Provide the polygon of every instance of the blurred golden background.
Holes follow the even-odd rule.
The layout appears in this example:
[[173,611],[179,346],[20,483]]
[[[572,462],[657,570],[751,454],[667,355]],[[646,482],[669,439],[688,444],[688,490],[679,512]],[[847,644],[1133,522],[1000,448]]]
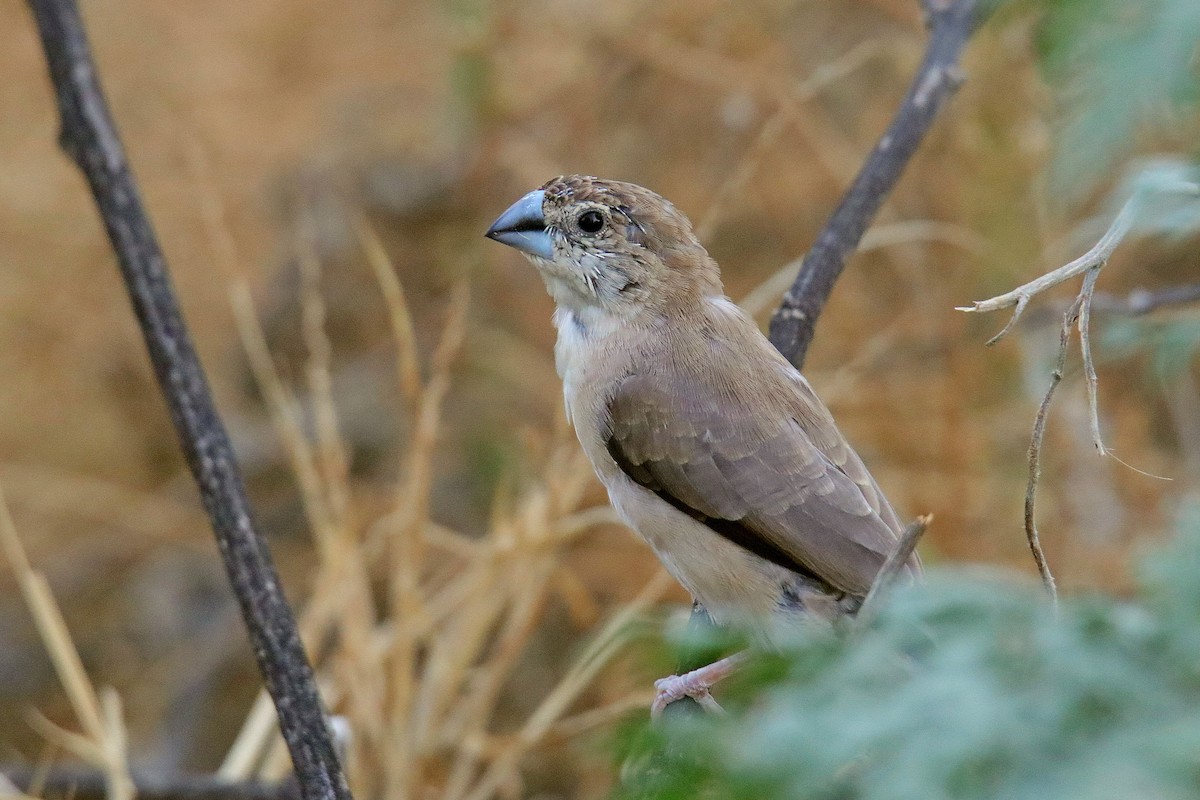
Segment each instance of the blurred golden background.
[[[551,303],[535,273],[517,254],[482,239],[487,225],[519,195],[559,173],[582,172],[639,182],[670,198],[695,221],[735,300],[745,299],[805,250],[892,115],[922,54],[926,36],[912,0],[581,2],[146,2],[83,3],[103,82],[290,595],[306,612],[332,705],[355,729],[350,770],[360,796],[602,796],[610,778],[596,733],[645,700],[650,674],[619,658],[551,715],[542,699],[589,657],[586,642],[651,583],[636,609],[687,597],[660,581],[652,554],[612,523],[564,425],[552,356]],[[23,2],[0,0],[0,480],[35,568],[45,571],[93,681],[121,694],[134,766],[163,773],[216,770],[238,734],[259,685],[238,616],[151,372],[104,233],[80,174],[56,148],[57,117],[33,23]],[[983,346],[1008,316],[967,316],[953,309],[1015,286],[1083,252],[1100,231],[1061,206],[1043,177],[1054,134],[1054,108],[1033,64],[1034,15],[1017,11],[992,20],[967,47],[965,84],[943,113],[838,286],[819,327],[806,372],[903,516],[936,515],[922,548],[927,563],[984,562],[1032,572],[1021,521],[1030,428],[1053,361],[1062,292],[1035,304],[1015,334],[993,350]],[[1198,483],[1195,372],[1165,385],[1135,361],[1100,353],[1101,406],[1107,441],[1125,462],[1174,482],[1152,479],[1091,450],[1084,385],[1074,360],[1050,418],[1038,519],[1051,563],[1065,588],[1126,586],[1129,550],[1161,533],[1171,500]],[[73,718],[10,573],[0,570],[0,761],[33,760],[56,752],[30,722],[30,708],[69,728]],[[1128,244],[1099,281],[1104,292],[1194,281],[1195,263],[1180,244]],[[396,298],[379,269],[399,277],[412,325],[422,388],[406,399],[397,383]],[[234,312],[245,280],[288,403],[263,402],[266,364],[246,355],[247,319]],[[397,609],[426,613],[434,596],[445,602],[423,630],[405,633]],[[436,676],[438,636],[474,642]],[[395,575],[403,558],[420,559],[405,590]],[[756,294],[764,324],[779,295]],[[480,615],[470,636],[450,621]],[[487,579],[454,584],[478,566]]]

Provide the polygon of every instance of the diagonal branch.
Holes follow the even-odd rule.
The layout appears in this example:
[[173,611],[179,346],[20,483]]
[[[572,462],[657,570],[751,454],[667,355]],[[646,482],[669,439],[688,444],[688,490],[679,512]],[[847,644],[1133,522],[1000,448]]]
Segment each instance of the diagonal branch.
[[817,236],[795,280],[769,324],[770,340],[796,367],[802,366],[815,330],[816,322],[843,268],[943,106],[964,79],[957,62],[968,39],[988,15],[993,3],[989,0],[921,0],[931,34],[924,59],[898,111],[840,203]]
[[255,525],[230,440],[217,411],[177,301],[162,252],[142,202],[102,91],[75,0],[29,0],[42,41],[62,120],[61,145],[86,176],[116,254],[162,392],[218,542],[233,591],[237,597],[265,683],[272,696],[305,800],[351,800],[331,739],[311,669],[265,541]]
[[903,571],[923,535],[933,520],[931,513],[919,517],[908,525],[902,533],[895,547],[878,572],[855,617],[855,624],[861,628],[868,626],[878,613],[880,597],[887,592]]
[[[770,321],[770,340],[797,368],[801,367],[815,331],[816,322],[849,256],[858,246],[869,225],[932,124],[945,101],[963,80],[957,63],[964,45],[990,12],[993,0],[921,0],[921,6],[931,33],[925,56],[897,113],[804,258],[797,277]],[[906,539],[909,550],[899,562],[902,566],[926,527],[922,524],[910,528]],[[705,611],[698,603],[693,605],[691,628],[711,624]],[[688,698],[676,706],[694,710],[698,706]],[[682,663],[681,672],[689,666]]]

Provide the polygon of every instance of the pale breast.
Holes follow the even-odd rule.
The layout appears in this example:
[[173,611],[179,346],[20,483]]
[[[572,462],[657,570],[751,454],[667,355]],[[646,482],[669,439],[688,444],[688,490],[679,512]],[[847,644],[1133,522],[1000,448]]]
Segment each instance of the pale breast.
[[779,599],[792,576],[787,570],[764,560],[722,537],[703,524],[676,509],[651,492],[630,480],[614,464],[612,469],[604,469],[601,477],[607,488],[611,502],[623,520],[649,544],[665,567],[708,611],[718,623],[756,624],[778,609]]

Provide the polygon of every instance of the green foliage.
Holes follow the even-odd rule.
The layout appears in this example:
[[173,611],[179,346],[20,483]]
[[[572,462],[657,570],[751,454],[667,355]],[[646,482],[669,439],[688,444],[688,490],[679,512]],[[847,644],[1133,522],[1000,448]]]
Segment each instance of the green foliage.
[[1200,166],[1175,157],[1163,156],[1152,159],[1138,159],[1127,169],[1124,177],[1110,194],[1108,202],[1112,216],[1116,216],[1121,206],[1131,201],[1135,210],[1129,234],[1146,237],[1159,236],[1177,240],[1200,233]]
[[961,570],[932,575],[926,585],[898,591],[875,623],[857,636],[812,635],[781,656],[763,657],[722,699],[731,713],[722,717],[693,714],[669,716],[662,723],[628,731],[623,798],[805,798],[809,800],[848,800],[852,798],[1194,798],[1200,790],[1200,507],[1183,516],[1179,538],[1145,561],[1138,597],[1128,602],[1101,595],[1067,599],[1056,614],[1035,584],[1004,575]]
[[1045,15],[1039,28],[1038,49],[1041,66],[1062,107],[1061,128],[1056,136],[1055,185],[1077,195],[1091,188],[1131,145],[1135,135],[1144,127],[1178,127],[1178,110],[1194,106],[1200,98],[1200,88],[1195,47],[1200,38],[1200,1],[1183,0],[1044,0]]
[[1106,325],[1101,341],[1101,345],[1106,356],[1117,358],[1128,357],[1141,353],[1148,354],[1152,377],[1171,380],[1188,368],[1200,347],[1200,319],[1184,317],[1183,318],[1159,320],[1135,318],[1124,318],[1114,319]]

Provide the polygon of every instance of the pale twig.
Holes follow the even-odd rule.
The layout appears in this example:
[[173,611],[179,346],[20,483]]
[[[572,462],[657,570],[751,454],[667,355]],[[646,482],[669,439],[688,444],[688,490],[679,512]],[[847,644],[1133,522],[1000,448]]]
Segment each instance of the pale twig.
[[1114,251],[1131,228],[1140,204],[1140,194],[1135,194],[1125,204],[1101,239],[1083,255],[1067,264],[1043,275],[1004,294],[982,301],[974,301],[972,305],[955,309],[970,313],[983,313],[1016,306],[1013,316],[1001,331],[986,343],[990,346],[1001,340],[1013,327],[1032,297],[1090,270],[1103,268]]
[[[1090,339],[1090,321],[1096,282],[1115,250],[1132,229],[1148,197],[1171,193],[1199,194],[1200,186],[1188,181],[1174,181],[1134,190],[1102,237],[1083,255],[1070,262],[1004,294],[957,309],[966,312],[988,312],[1016,306],[1012,316],[1004,328],[986,343],[990,346],[1004,338],[1012,329],[1033,297],[1079,275],[1084,275],[1081,289],[1064,314],[1057,360],[1050,385],[1038,411],[1029,452],[1029,471],[1025,507],[1025,525],[1028,541],[1040,574],[1048,592],[1056,600],[1055,584],[1041,547],[1034,516],[1037,483],[1040,476],[1040,454],[1047,416],[1053,395],[1063,376],[1072,324],[1077,324],[1088,396],[1090,430],[1093,444],[1100,455],[1116,457],[1104,444],[1100,428],[1097,379]],[[1183,302],[1190,296],[1184,292]]]
[[909,524],[902,533],[896,545],[878,572],[867,595],[864,599],[856,616],[856,624],[860,627],[867,626],[877,613],[879,599],[894,582],[906,565],[916,548],[918,543],[934,518],[930,513],[919,517]]
[[1090,315],[1095,286],[1101,270],[1101,266],[1096,266],[1086,273],[1079,296],[1079,312],[1077,327],[1080,338],[1082,359],[1084,368],[1089,407],[1090,427],[1093,444],[1099,454],[1106,456],[1109,452],[1103,442],[1100,430],[1098,399],[1098,380],[1093,358],[1090,340]]
[[1168,182],[1154,182],[1135,189],[1120,210],[1107,230],[1091,249],[1078,258],[1006,293],[981,301],[974,301],[971,306],[956,308],[965,312],[988,312],[1016,306],[1013,317],[1000,333],[989,340],[988,345],[996,343],[1010,330],[1032,297],[1090,270],[1098,271],[1104,267],[1116,248],[1132,229],[1147,200],[1152,197],[1171,195],[1200,195],[1200,184],[1187,180],[1173,179]]

